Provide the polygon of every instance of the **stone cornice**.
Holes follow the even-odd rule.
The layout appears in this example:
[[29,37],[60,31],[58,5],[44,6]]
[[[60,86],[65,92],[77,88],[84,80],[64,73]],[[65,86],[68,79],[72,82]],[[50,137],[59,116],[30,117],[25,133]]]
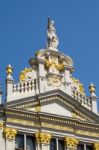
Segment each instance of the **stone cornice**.
[[43,128],[49,130],[67,133],[72,134],[74,134],[76,136],[81,135],[79,136],[84,136],[89,138],[90,136],[90,138],[94,137],[95,138],[99,138],[99,131],[96,130],[96,131],[85,129],[77,129],[74,127],[69,126],[71,125],[66,126],[68,125],[62,126],[64,125],[54,124],[45,122],[37,123],[32,121],[19,119],[17,118],[18,119],[12,118],[8,118],[7,121],[7,123],[9,123],[14,126],[15,125],[17,129],[17,125],[19,127],[20,124],[22,128],[22,124],[24,129],[24,127],[27,128],[30,126],[32,128],[38,128],[39,130],[39,127],[42,131]]
[[99,128],[99,125],[94,123],[82,121],[81,120],[68,117],[65,117],[57,115],[58,116],[49,114],[32,112],[31,113],[25,110],[21,111],[22,110],[7,109],[6,111],[6,115],[9,119],[9,117],[13,118],[17,118],[27,120],[27,119],[30,120],[34,120],[38,122],[39,122],[39,118],[41,122],[46,121],[46,122],[65,126],[67,125],[68,126],[72,126],[76,128],[84,128],[84,129],[96,131],[97,130],[98,132]]
[[[66,95],[62,95],[58,94],[58,93],[62,93],[63,94],[63,92],[59,90],[54,90],[54,92],[56,93],[50,92],[48,92],[48,95],[44,94],[37,95],[39,96],[35,97],[37,96],[34,97],[31,97],[33,98],[27,101],[29,102],[24,102],[24,103],[20,101],[19,105],[18,103],[14,105],[13,103],[12,108],[15,107],[17,109],[24,109],[26,108],[38,106],[38,104],[40,101],[40,104],[43,105],[55,102],[59,103],[65,107],[71,109],[71,111],[76,113],[82,117],[86,118],[86,119],[91,121],[91,122],[95,121],[95,122],[99,121],[99,116],[95,114],[83,106],[78,102],[74,99],[70,97],[71,96],[64,94]],[[39,100],[39,102],[36,99],[37,99],[37,97],[38,97]],[[55,91],[59,91],[57,93]],[[8,104],[7,108],[9,106]]]

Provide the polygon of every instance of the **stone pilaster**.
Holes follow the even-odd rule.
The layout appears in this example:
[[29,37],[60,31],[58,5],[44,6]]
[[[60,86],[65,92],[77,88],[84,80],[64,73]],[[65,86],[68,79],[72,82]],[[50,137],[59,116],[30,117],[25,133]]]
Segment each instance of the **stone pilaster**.
[[65,85],[66,91],[70,96],[72,94],[71,89],[71,81],[72,83],[70,75],[70,70],[66,68],[65,69],[64,77],[65,79]]
[[7,102],[12,100],[12,99],[13,85],[14,81],[12,76],[13,70],[12,66],[9,64],[6,68],[7,75],[6,84],[6,96]]
[[10,128],[4,128],[3,133],[4,133],[5,141],[6,141],[5,146],[6,147],[5,150],[14,150],[15,148],[15,137],[17,133],[18,132],[14,129]]
[[94,150],[99,150],[99,143],[94,143]]
[[0,122],[0,149],[2,146],[2,150],[5,150],[5,141],[3,137],[3,122]]
[[65,137],[65,142],[66,150],[76,150],[77,148],[78,140],[76,138],[72,137]]
[[40,94],[41,93],[45,92],[45,73],[44,64],[39,62],[38,69],[38,73],[39,85],[38,84],[39,88],[38,86],[39,89]]
[[40,132],[36,133],[36,144],[37,142],[36,150],[50,150],[50,145],[51,135],[48,133],[43,132]]
[[96,89],[95,85],[92,83],[91,83],[89,87],[90,94],[90,98],[92,105],[92,111],[97,114],[97,102]]

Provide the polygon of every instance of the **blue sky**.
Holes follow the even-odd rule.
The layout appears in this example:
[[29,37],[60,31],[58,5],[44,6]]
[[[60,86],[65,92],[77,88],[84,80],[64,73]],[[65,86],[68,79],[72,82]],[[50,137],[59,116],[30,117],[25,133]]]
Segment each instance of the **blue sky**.
[[[99,0],[0,0],[0,81],[2,82],[3,90],[4,90],[5,81],[6,77],[5,68],[10,63],[14,69],[13,76],[15,80],[18,80],[19,74],[21,70],[28,66],[28,59],[34,55],[35,51],[45,47],[46,41],[46,37],[47,19],[49,15],[55,22],[56,29],[60,44],[59,45],[59,50],[72,57],[74,61],[74,66],[76,70],[75,71],[74,76],[79,79],[84,85],[87,95],[89,95],[88,91],[88,87],[91,81],[96,85],[97,91],[97,96],[99,96],[99,66],[98,68],[99,62]],[[5,90],[4,93],[5,95]]]

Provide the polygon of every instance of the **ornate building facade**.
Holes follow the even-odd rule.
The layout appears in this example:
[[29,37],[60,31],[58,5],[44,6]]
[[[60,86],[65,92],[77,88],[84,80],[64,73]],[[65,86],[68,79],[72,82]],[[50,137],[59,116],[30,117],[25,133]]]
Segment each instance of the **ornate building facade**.
[[[26,68],[21,71],[18,84],[12,77],[13,69],[10,64],[6,69],[7,74],[6,83],[6,104],[0,104],[0,150],[99,150],[99,118],[97,110],[97,98],[95,92],[95,86],[92,82],[89,87],[90,96],[86,95],[83,85],[79,80],[74,78],[72,74],[74,70],[72,58],[60,52],[57,47],[58,47],[59,42],[53,20],[48,19],[47,40],[47,44],[46,48],[36,51],[35,56],[29,59],[30,68]],[[2,92],[0,92],[0,97],[1,99]]]

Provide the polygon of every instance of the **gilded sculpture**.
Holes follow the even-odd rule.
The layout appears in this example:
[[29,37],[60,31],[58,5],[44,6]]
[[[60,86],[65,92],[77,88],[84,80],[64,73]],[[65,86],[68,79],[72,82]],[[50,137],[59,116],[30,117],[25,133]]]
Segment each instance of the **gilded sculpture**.
[[80,93],[85,95],[85,92],[83,84],[77,79],[76,80],[73,76],[71,79],[72,79],[73,84],[75,87]]
[[61,63],[59,64],[54,61],[50,60],[49,62],[49,60],[45,60],[45,68],[49,69],[50,68],[52,67],[59,71],[64,71],[65,68],[63,67],[65,67],[63,63]]
[[[28,73],[32,72],[32,68],[25,68],[25,69],[21,71],[20,76],[20,81],[25,81],[26,77]],[[29,78],[29,77],[28,76],[28,78]],[[31,80],[31,77],[30,78]]]
[[9,64],[6,68],[7,75],[11,75],[13,71],[13,69],[11,65]]

